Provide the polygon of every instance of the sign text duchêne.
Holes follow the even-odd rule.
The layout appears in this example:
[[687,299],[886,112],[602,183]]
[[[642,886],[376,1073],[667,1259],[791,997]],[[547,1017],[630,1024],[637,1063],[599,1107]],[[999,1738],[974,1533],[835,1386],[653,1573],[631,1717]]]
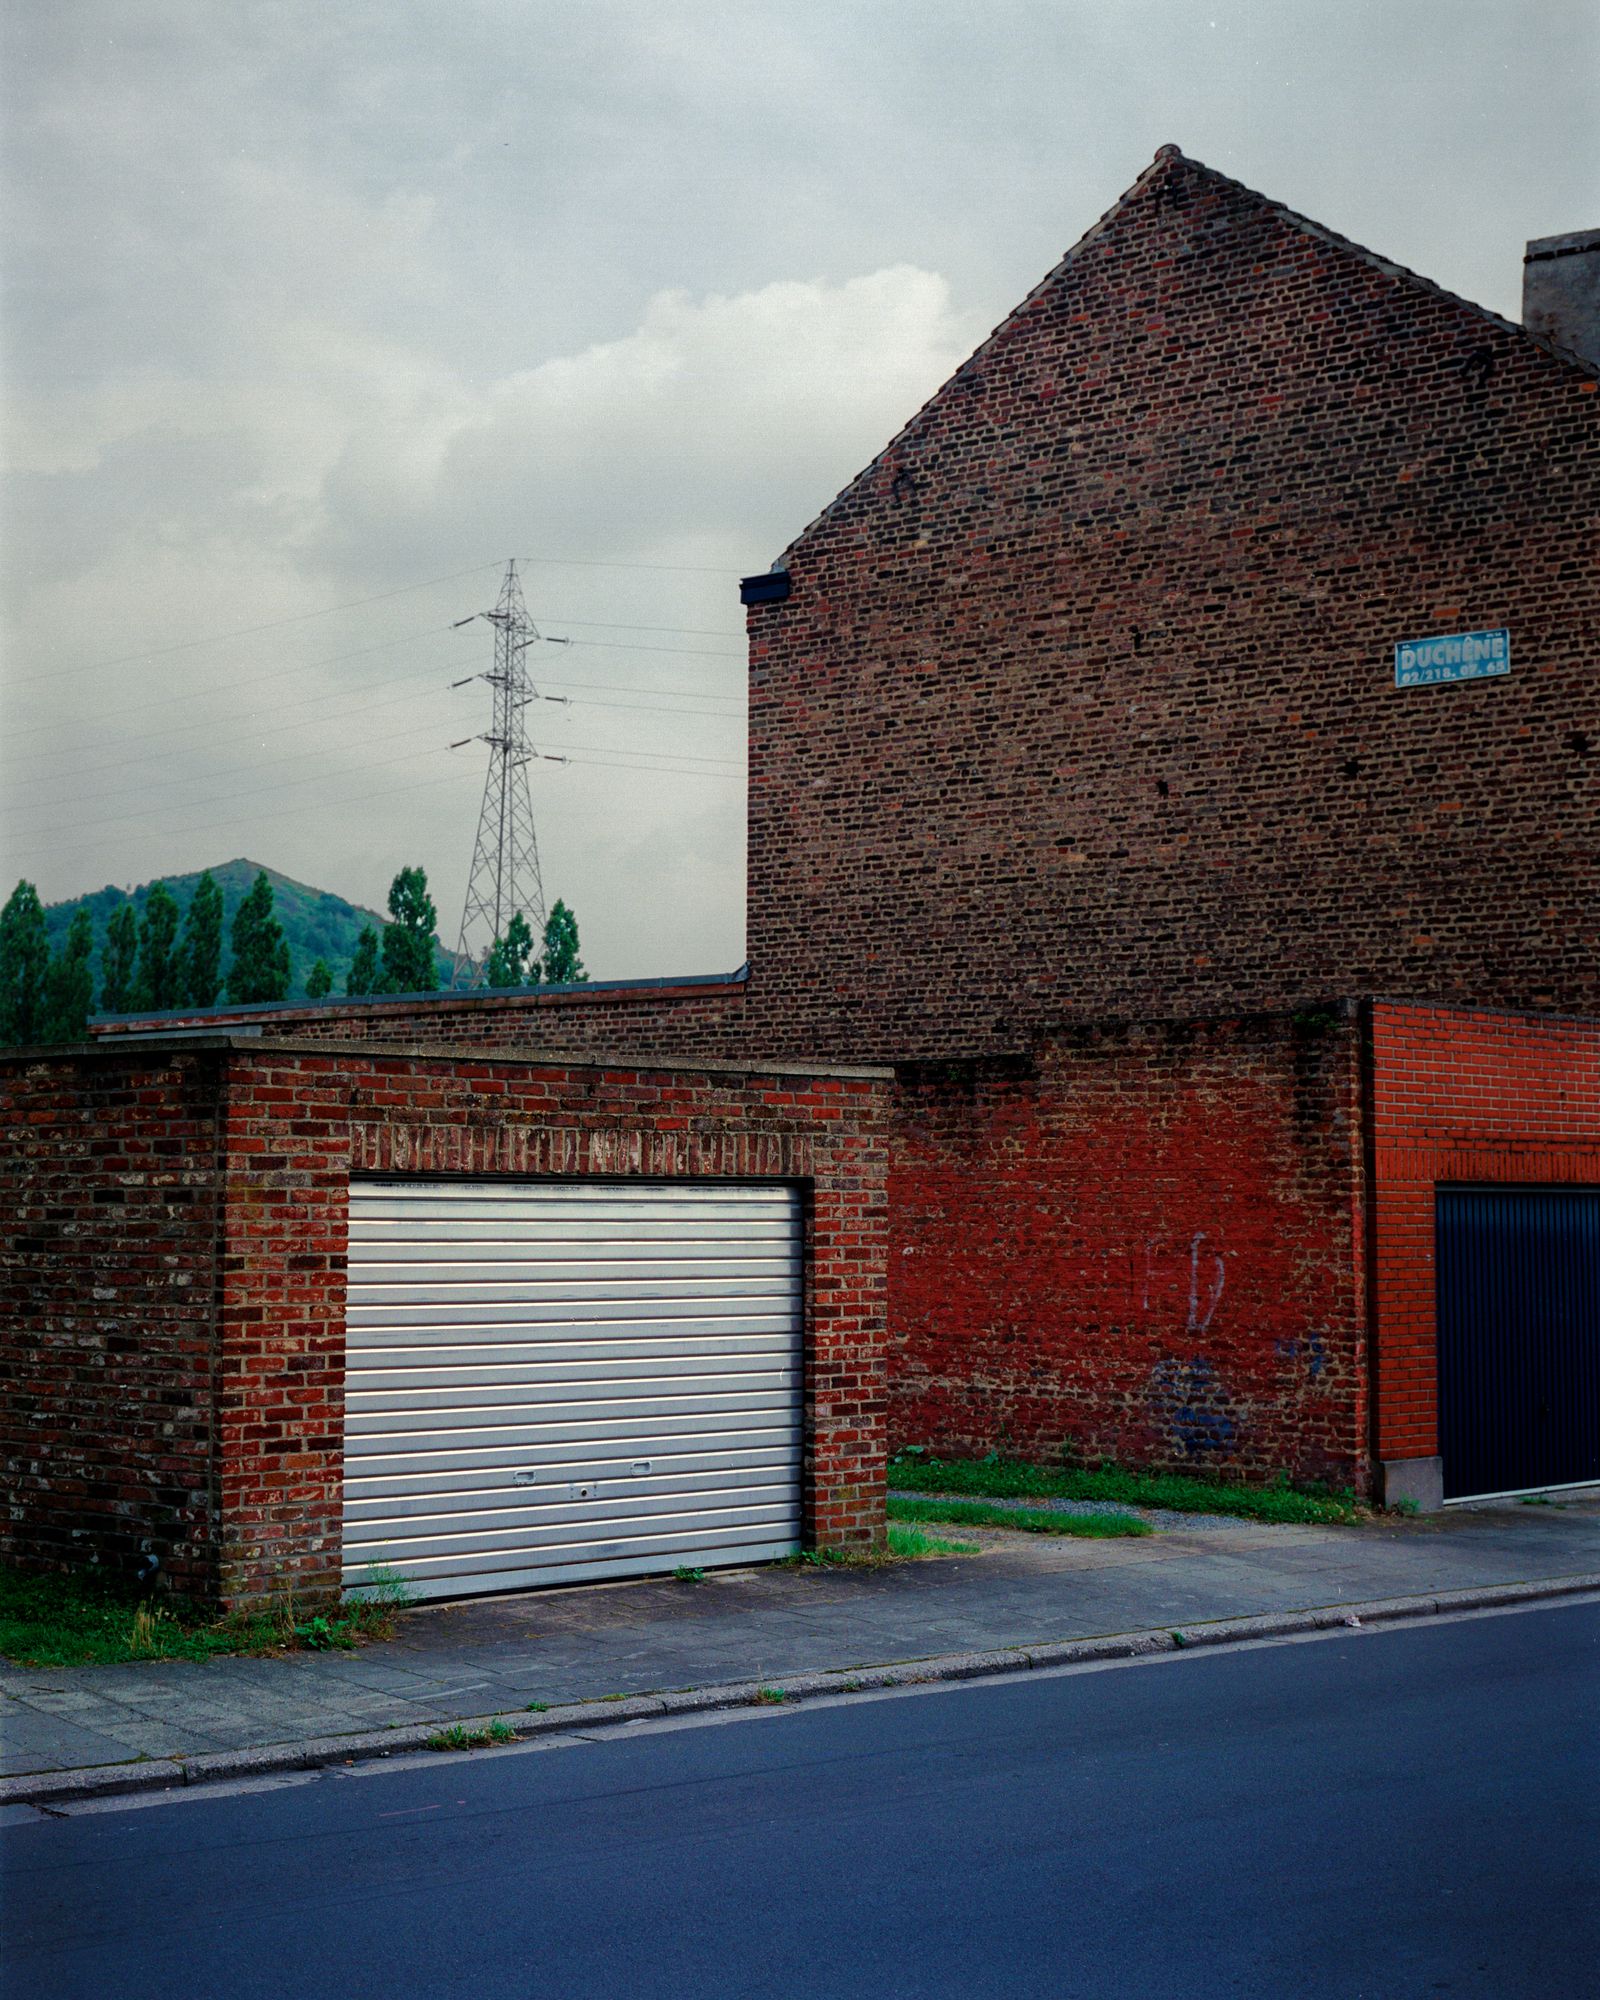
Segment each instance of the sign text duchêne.
[[1419,639],[1395,645],[1395,686],[1406,687],[1506,675],[1510,672],[1509,631],[1504,629]]

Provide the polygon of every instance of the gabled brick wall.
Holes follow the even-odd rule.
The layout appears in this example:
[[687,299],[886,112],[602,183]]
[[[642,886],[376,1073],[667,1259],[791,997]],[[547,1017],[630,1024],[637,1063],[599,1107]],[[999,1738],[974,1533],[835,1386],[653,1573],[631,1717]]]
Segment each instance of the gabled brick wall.
[[1379,1001],[1371,1009],[1373,1340],[1377,1418],[1376,1457],[1385,1463],[1431,1458],[1438,1452],[1437,1424],[1435,1190],[1440,1183],[1600,1185],[1600,1022],[1538,1018]]
[[[1052,1022],[1302,1007],[1329,993],[1388,991],[1469,1004],[1600,1011],[1600,687],[1593,660],[1600,619],[1600,403],[1593,370],[1169,151],[786,554],[793,594],[750,610],[750,1024],[766,1046],[878,1058],[1009,1051]],[[1411,637],[1501,627],[1512,633],[1509,678],[1396,690],[1392,647]]]

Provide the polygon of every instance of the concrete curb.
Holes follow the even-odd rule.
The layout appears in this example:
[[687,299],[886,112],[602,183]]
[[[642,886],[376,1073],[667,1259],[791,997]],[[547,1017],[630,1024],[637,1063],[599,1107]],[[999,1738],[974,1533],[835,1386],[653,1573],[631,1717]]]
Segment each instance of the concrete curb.
[[237,1750],[22,1775],[0,1780],[0,1805],[70,1806],[81,1800],[134,1792],[166,1790],[416,1753],[444,1730],[485,1731],[495,1722],[512,1729],[517,1742],[554,1734],[587,1734],[640,1720],[815,1699],[822,1697],[1089,1664],[1464,1611],[1508,1607],[1600,1592],[1600,1572],[1208,1621],[1185,1626],[946,1655],[869,1667],[823,1671],[672,1692],[563,1704],[535,1713],[517,1711]]

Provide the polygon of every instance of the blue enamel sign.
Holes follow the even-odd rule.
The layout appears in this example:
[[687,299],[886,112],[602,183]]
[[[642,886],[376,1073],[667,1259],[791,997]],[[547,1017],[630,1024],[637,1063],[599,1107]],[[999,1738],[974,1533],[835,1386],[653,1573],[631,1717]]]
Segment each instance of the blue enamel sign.
[[1503,629],[1458,635],[1429,637],[1395,645],[1395,686],[1408,687],[1507,675],[1510,671],[1509,632]]

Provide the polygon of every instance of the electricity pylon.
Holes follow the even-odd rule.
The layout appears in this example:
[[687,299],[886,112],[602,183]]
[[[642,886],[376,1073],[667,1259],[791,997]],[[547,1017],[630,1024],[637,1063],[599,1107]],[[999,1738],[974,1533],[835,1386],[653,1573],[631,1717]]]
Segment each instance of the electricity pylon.
[[492,671],[467,679],[486,679],[495,691],[493,729],[480,739],[490,745],[491,752],[458,945],[454,986],[482,985],[489,951],[519,910],[524,915],[536,944],[542,939],[546,916],[527,767],[536,754],[527,737],[527,709],[538,696],[527,672],[525,652],[540,636],[528,617],[514,559],[510,560],[496,608],[481,614],[495,629],[495,659]]

